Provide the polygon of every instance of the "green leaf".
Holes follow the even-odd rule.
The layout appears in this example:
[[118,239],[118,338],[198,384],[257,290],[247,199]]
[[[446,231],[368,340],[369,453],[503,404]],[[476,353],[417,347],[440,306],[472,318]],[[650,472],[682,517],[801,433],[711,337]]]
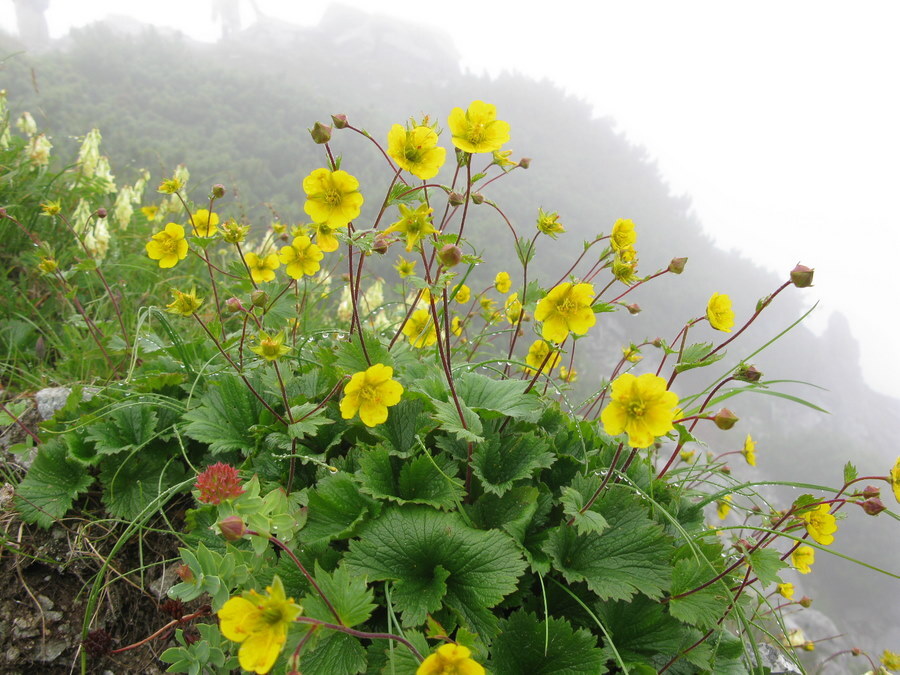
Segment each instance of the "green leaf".
[[404,457],[409,456],[416,445],[416,437],[420,429],[426,426],[428,421],[424,411],[424,402],[419,398],[405,398],[391,409],[386,422],[376,427],[375,431],[391,445],[399,456]]
[[527,528],[537,510],[539,490],[532,486],[522,486],[508,491],[502,496],[489,493],[482,495],[468,511],[475,524],[481,529],[503,529],[519,543],[524,541]]
[[454,435],[461,440],[476,443],[484,442],[482,422],[476,413],[460,401],[460,405],[465,423],[465,427],[461,422],[456,404],[433,399],[432,403],[435,408],[435,418],[443,430]]
[[591,307],[592,311],[596,314],[613,312],[617,311],[618,307],[619,306],[601,302],[596,302]]
[[463,496],[463,485],[453,477],[457,471],[455,463],[441,456],[436,460],[423,455],[402,462],[385,448],[380,447],[369,450],[360,457],[360,472],[363,489],[377,498],[388,499],[402,504],[410,502],[430,505],[440,508],[452,508]]
[[324,416],[327,409],[325,406],[318,407],[318,404],[306,403],[301,405],[293,406],[291,409],[292,418],[298,420],[288,426],[288,434],[291,439],[302,439],[307,436],[315,436],[318,431],[318,427],[325,425],[332,424],[334,421]]
[[512,417],[536,421],[544,407],[544,403],[536,392],[525,394],[528,382],[520,380],[497,380],[478,373],[470,372],[460,377],[457,383],[457,394],[467,407],[474,409],[493,412]]
[[443,593],[440,604],[457,615],[463,625],[482,636],[494,634],[497,620],[490,610],[516,589],[518,577],[524,572],[525,563],[510,536],[495,530],[487,531],[475,530],[465,525],[458,514],[436,511],[427,507],[406,506],[386,509],[380,518],[365,527],[358,541],[352,541],[345,562],[351,572],[367,576],[373,580],[395,581],[393,597],[395,608],[402,612],[404,625],[414,626],[424,624],[426,612],[436,608],[435,597]]
[[848,461],[844,466],[843,473],[844,483],[847,484],[855,480],[858,476],[858,472],[856,468],[852,463]]
[[102,500],[111,515],[128,520],[136,518],[143,510],[163,492],[181,480],[184,468],[174,463],[165,468],[167,459],[154,453],[138,452],[127,457],[124,461],[119,457],[108,457],[101,463],[100,480],[104,487]]
[[189,422],[185,428],[185,433],[196,440],[209,445],[210,451],[214,454],[230,451],[240,451],[247,455],[258,447],[259,441],[248,430],[260,423],[260,417],[264,407],[237,376],[227,376],[214,384],[203,398],[200,406],[186,413],[183,419]]
[[[684,627],[674,618],[664,611],[664,606],[643,596],[638,596],[627,602],[595,603],[594,609],[610,636],[611,641],[622,660],[629,666],[640,664],[652,665],[654,656],[661,655],[669,657],[679,652],[684,638]],[[608,659],[614,658],[611,650],[606,650]]]
[[35,523],[45,528],[50,527],[55,520],[65,515],[78,495],[87,490],[94,481],[93,477],[88,474],[87,468],[78,462],[67,458],[67,448],[62,442],[50,441],[39,448],[35,459],[25,478],[17,485],[15,502],[22,519],[30,523]]
[[681,356],[680,360],[675,367],[675,371],[679,373],[687,370],[710,365],[720,360],[725,356],[725,352],[721,352],[711,355],[713,348],[712,343],[698,343],[686,347]]
[[353,479],[348,475],[342,473],[324,477],[318,484],[315,490],[310,490],[308,498],[308,518],[305,526],[300,532],[301,539],[310,543],[318,541],[345,538],[353,535],[358,525],[367,519],[376,515],[379,507],[376,501],[361,493]]
[[624,489],[609,489],[597,500],[598,512],[609,522],[609,528],[602,533],[579,534],[574,527],[563,526],[550,530],[544,549],[553,561],[554,565],[570,583],[585,581],[590,589],[602,599],[628,600],[638,591],[652,598],[658,598],[669,588],[671,568],[668,562],[671,550],[669,538],[664,535],[662,528],[651,520],[639,498]]
[[518,673],[532,675],[563,675],[594,674],[603,672],[603,651],[597,648],[595,637],[586,629],[574,630],[566,620],[549,617],[545,619],[521,610],[501,622],[500,633],[493,644],[493,670],[498,673]]
[[522,237],[516,241],[515,247],[518,258],[523,267],[525,267],[534,258],[536,246],[532,244],[531,240],[527,237]]
[[[586,534],[591,532],[600,533],[610,526],[604,517],[594,509],[596,503],[583,513],[581,511],[587,501],[580,491],[572,487],[565,487],[562,492],[561,499],[565,516],[573,520],[574,525],[580,534]],[[599,488],[599,483],[595,483]]]
[[762,585],[782,582],[778,575],[779,571],[790,566],[786,562],[781,560],[779,551],[770,549],[759,549],[747,556],[748,563]]
[[682,598],[674,598],[680,594],[695,589],[713,578],[714,574],[705,560],[698,561],[693,558],[683,558],[676,563],[672,575],[671,599],[668,604],[671,615],[682,622],[696,626],[702,630],[707,630],[716,626],[718,620],[726,611],[731,601],[731,597],[727,590],[727,585],[724,579]]
[[95,442],[97,453],[108,455],[139,448],[153,438],[157,417],[151,406],[145,402],[130,402],[115,409],[104,417],[102,421],[91,425],[87,429],[86,439]]
[[302,672],[306,675],[353,675],[364,672],[366,668],[366,653],[358,639],[345,633],[329,630],[322,633],[314,648],[310,651],[304,650],[301,659]]
[[810,505],[815,504],[822,500],[810,494],[803,494],[796,499],[792,504],[792,508],[795,513],[800,512]]
[[[368,587],[365,578],[358,576],[352,576],[345,567],[339,567],[331,574],[323,570],[316,560],[314,577],[323,594],[328,598],[340,618],[340,623],[348,627],[352,627],[364,623],[378,606],[373,603],[373,591]],[[334,623],[334,617],[318,593],[305,596],[302,605],[306,616]]]
[[364,372],[373,364],[378,363],[389,366],[393,366],[393,361],[389,351],[380,342],[374,334],[364,331],[363,336],[365,343],[365,352],[360,345],[360,334],[356,333],[348,339],[337,342],[335,365],[351,373]]
[[473,452],[472,465],[473,473],[480,479],[485,490],[501,496],[512,487],[515,481],[530,477],[534,470],[551,466],[554,456],[548,451],[549,445],[547,441],[533,433],[495,436],[478,445]]
[[7,426],[16,423],[14,419],[20,419],[31,404],[26,400],[16,402],[7,404],[6,407],[13,416],[9,414],[4,410],[0,410],[0,427]]

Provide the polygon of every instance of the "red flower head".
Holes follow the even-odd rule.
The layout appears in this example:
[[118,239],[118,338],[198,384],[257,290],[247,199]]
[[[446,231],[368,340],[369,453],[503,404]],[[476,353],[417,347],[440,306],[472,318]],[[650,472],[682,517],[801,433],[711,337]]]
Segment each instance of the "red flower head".
[[234,467],[220,462],[213,465],[208,466],[206,470],[199,474],[197,481],[194,486],[200,492],[199,502],[217,505],[226,499],[233,499],[245,492],[241,486],[238,471]]

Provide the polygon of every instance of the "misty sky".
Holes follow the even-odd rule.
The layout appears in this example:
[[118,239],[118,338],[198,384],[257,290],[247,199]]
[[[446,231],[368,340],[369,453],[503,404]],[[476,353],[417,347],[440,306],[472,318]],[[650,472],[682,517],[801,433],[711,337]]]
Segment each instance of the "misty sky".
[[[455,42],[468,71],[491,74],[512,70],[556,82],[593,105],[597,116],[610,116],[629,138],[645,146],[676,193],[690,194],[703,225],[721,247],[734,250],[784,275],[799,261],[816,268],[816,287],[803,297],[821,302],[812,327],[823,327],[831,310],[844,312],[861,344],[864,376],[874,388],[900,396],[900,360],[892,353],[898,328],[895,262],[900,250],[900,219],[895,201],[900,191],[900,93],[898,86],[900,3],[891,0],[844,2],[829,0],[726,2],[719,0],[655,0],[534,3],[534,10],[522,3],[459,0],[449,3],[405,3],[382,0],[346,0],[345,4],[447,29]],[[110,14],[128,14],[149,22],[177,27],[195,38],[211,40],[218,35],[208,0],[52,0],[47,15],[52,37]],[[276,0],[256,0],[257,7],[267,15],[306,25],[317,24],[327,4]],[[0,0],[0,26],[15,31],[12,0]],[[730,289],[725,275],[719,292],[762,294],[772,289]],[[246,24],[255,18],[249,2],[241,3]],[[577,129],[556,129],[554,133],[578,133]]]

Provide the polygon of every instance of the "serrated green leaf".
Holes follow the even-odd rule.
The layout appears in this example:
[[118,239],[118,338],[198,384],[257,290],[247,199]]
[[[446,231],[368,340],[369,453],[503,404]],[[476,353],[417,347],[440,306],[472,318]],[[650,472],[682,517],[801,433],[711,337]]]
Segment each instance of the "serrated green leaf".
[[671,615],[682,622],[696,626],[702,630],[707,630],[716,626],[718,619],[722,617],[731,602],[731,597],[723,580],[680,598],[673,597],[688,591],[692,591],[710,580],[714,574],[705,561],[698,561],[692,558],[683,558],[676,563],[672,575],[672,597],[668,604]]
[[779,571],[789,567],[788,563],[781,560],[781,554],[776,550],[761,548],[748,555],[747,558],[748,563],[762,585],[782,582],[778,575]]
[[855,480],[858,476],[858,472],[856,468],[852,463],[848,461],[845,465],[843,471],[843,475],[844,483],[847,484]]
[[539,491],[535,486],[522,486],[508,491],[502,496],[490,493],[483,494],[468,510],[471,518],[479,529],[502,529],[512,536],[519,543],[523,543],[528,526],[537,510]]
[[386,422],[375,427],[375,431],[392,446],[396,454],[402,457],[409,456],[416,446],[416,437],[420,429],[427,426],[427,418],[424,412],[424,402],[419,398],[404,398],[401,402],[392,408]]
[[572,487],[565,487],[562,492],[561,499],[565,516],[573,520],[573,524],[580,534],[585,534],[591,532],[600,533],[610,526],[605,518],[592,507],[583,513],[581,511],[587,501],[579,490]]
[[535,421],[544,409],[544,403],[536,393],[525,393],[529,383],[521,380],[497,380],[478,373],[471,372],[459,377],[456,390],[459,397],[470,409],[488,411],[520,419]]
[[[664,611],[664,606],[643,596],[637,596],[628,602],[595,603],[594,609],[610,636],[611,641],[620,657],[634,673],[633,666],[637,664],[652,665],[654,656],[660,655],[667,657],[677,654],[684,639],[684,627],[674,618]],[[607,656],[609,660],[614,659],[611,649]]]
[[496,673],[519,673],[531,675],[565,675],[594,674],[603,672],[603,653],[597,646],[595,637],[585,629],[576,630],[565,620],[552,617],[541,618],[520,609],[501,623],[500,633],[493,644],[493,666]]
[[536,251],[536,247],[529,238],[524,236],[517,240],[515,246],[517,257],[524,268],[534,257]]
[[[352,576],[345,567],[339,567],[331,574],[323,570],[316,560],[314,577],[323,594],[327,597],[340,618],[340,624],[351,627],[364,623],[378,606],[373,603],[373,591],[368,587],[365,578],[358,576]],[[301,603],[304,608],[304,615],[334,623],[334,617],[318,593],[310,593]]]
[[502,495],[512,487],[515,481],[527,478],[537,469],[551,466],[554,459],[552,454],[548,452],[549,444],[547,440],[532,433],[496,436],[478,445],[473,452],[472,467],[474,475],[478,477],[486,491]]
[[373,364],[379,363],[390,367],[394,364],[390,353],[374,334],[366,331],[362,334],[365,342],[365,352],[360,346],[360,334],[356,333],[347,340],[342,340],[336,343],[335,362],[336,366],[345,370],[350,373],[364,372]]
[[[259,446],[259,439],[248,430],[260,423],[261,414],[265,409],[239,378],[234,376],[226,376],[212,386],[203,398],[200,406],[186,413],[183,418],[188,423],[185,428],[185,433],[195,440],[209,444],[210,451],[215,454],[234,450],[249,454]],[[259,391],[258,383],[254,383],[254,387]]]
[[334,423],[334,421],[325,416],[326,408],[325,406],[318,407],[318,404],[306,403],[301,405],[293,406],[291,409],[292,418],[298,420],[288,426],[288,434],[291,439],[301,439],[307,436],[315,436],[318,431],[318,427]]
[[592,311],[596,314],[613,312],[617,311],[618,307],[619,306],[601,302],[595,302],[591,307]]
[[792,503],[792,508],[795,512],[799,512],[811,505],[819,502],[822,500],[810,494],[802,494]]
[[544,550],[551,558],[555,567],[571,583],[584,581],[593,592],[603,599],[628,600],[638,591],[652,598],[659,598],[671,585],[669,558],[671,551],[670,541],[660,526],[652,521],[640,499],[624,489],[609,489],[597,500],[598,512],[609,522],[609,528],[602,533],[579,534],[574,527],[563,526],[550,530]]
[[387,449],[379,447],[366,452],[360,459],[360,472],[363,490],[378,498],[388,499],[400,503],[414,503],[427,504],[440,508],[451,508],[463,497],[463,485],[452,477],[456,474],[456,464],[443,458],[434,459],[422,455],[402,462],[398,457],[391,455]]
[[34,461],[26,476],[16,488],[15,504],[23,520],[47,528],[57,519],[65,515],[78,495],[87,490],[94,481],[93,477],[89,475],[86,466],[67,458],[66,445],[57,441],[50,441],[39,448]]
[[675,371],[679,373],[687,370],[710,365],[722,359],[725,355],[725,351],[710,355],[713,349],[712,343],[698,343],[686,347],[675,367]]
[[435,410],[435,418],[443,430],[454,435],[461,440],[476,443],[484,442],[482,422],[477,414],[463,403],[459,403],[465,422],[465,427],[461,422],[458,410],[454,403],[437,400],[431,400]]
[[300,532],[300,537],[305,541],[312,543],[322,540],[345,538],[352,535],[360,524],[367,519],[376,515],[379,507],[376,501],[361,493],[357,485],[348,474],[336,474],[321,479],[316,488],[308,493],[308,515],[306,525]]
[[364,672],[366,668],[366,653],[358,639],[348,634],[335,631],[324,631],[312,650],[304,650],[300,664],[304,675],[353,675]]
[[97,453],[108,455],[139,448],[152,439],[157,421],[157,417],[151,406],[146,403],[134,403],[130,402],[113,410],[100,421],[87,427],[87,434],[86,439],[95,442]]
[[128,520],[134,519],[163,492],[181,480],[184,473],[183,466],[171,462],[166,468],[166,458],[153,453],[138,452],[129,456],[124,461],[118,457],[110,457],[103,460],[100,465],[100,481],[104,487],[102,501],[111,515]]
[[352,541],[345,562],[351,572],[368,576],[372,580],[390,580],[395,582],[392,598],[406,625],[419,625],[425,621],[423,606],[431,602],[420,602],[413,594],[413,589],[429,588],[435,596],[442,582],[446,589],[441,605],[454,612],[468,629],[485,636],[493,634],[496,629],[496,619],[490,609],[516,588],[518,577],[524,572],[525,563],[510,536],[496,530],[482,531],[468,527],[457,514],[441,512],[427,507],[406,506],[386,509],[378,520],[367,524],[358,541]]

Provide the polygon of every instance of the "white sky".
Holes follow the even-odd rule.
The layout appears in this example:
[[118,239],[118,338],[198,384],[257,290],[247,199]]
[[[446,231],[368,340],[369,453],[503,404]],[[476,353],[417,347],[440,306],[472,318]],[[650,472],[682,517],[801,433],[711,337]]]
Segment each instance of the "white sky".
[[[900,396],[900,359],[893,355],[898,330],[896,260],[900,252],[900,47],[900,3],[895,0],[763,0],[743,1],[705,0],[608,0],[551,2],[463,0],[441,3],[391,2],[387,0],[346,0],[344,4],[445,28],[451,34],[469,71],[495,74],[507,69],[553,80],[594,105],[597,115],[613,117],[628,137],[646,147],[675,191],[690,194],[700,219],[719,245],[736,250],[783,275],[798,261],[816,268],[816,287],[807,297],[822,301],[813,326],[822,326],[833,309],[846,314],[861,345],[864,375],[873,388]],[[215,39],[209,0],[52,0],[47,15],[53,37],[113,12],[175,27],[199,39]],[[265,14],[305,25],[317,24],[326,4],[285,0],[256,0]],[[12,0],[0,0],[0,26],[14,28]],[[254,16],[248,2],[241,3],[247,22]]]

